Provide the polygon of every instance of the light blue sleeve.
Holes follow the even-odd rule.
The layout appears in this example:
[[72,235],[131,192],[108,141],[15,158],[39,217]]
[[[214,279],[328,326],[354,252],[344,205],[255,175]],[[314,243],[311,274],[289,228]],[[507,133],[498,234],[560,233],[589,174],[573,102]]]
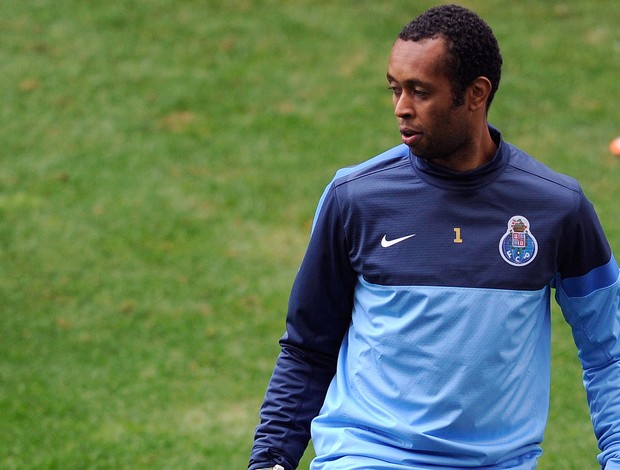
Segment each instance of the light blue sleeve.
[[563,312],[565,318],[571,327],[583,370],[583,379],[595,432],[601,452],[597,458],[605,470],[620,469],[620,271],[613,255],[608,263],[591,271],[583,276],[559,280],[556,284],[556,298]]
[[605,468],[605,470],[620,470],[620,459],[618,459],[614,458],[607,461]]

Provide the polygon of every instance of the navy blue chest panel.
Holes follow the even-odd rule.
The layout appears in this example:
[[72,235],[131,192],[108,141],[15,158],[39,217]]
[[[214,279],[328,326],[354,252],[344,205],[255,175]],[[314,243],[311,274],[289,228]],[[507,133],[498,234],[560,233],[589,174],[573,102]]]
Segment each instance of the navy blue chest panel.
[[541,289],[552,280],[558,268],[558,253],[569,236],[566,232],[566,201],[554,201],[530,189],[516,185],[493,184],[475,191],[452,191],[430,187],[419,180],[402,184],[390,184],[389,195],[380,189],[386,185],[364,186],[363,180],[347,189],[349,202],[342,211],[352,267],[369,282],[385,285],[424,285],[533,290]]

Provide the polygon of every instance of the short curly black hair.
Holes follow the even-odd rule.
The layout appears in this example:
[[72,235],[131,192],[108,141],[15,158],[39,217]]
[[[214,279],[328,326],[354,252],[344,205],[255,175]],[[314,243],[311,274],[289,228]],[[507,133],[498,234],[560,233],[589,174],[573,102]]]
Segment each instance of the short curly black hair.
[[455,104],[459,105],[463,103],[465,90],[477,78],[481,76],[488,78],[491,83],[492,87],[487,103],[487,110],[490,105],[499,86],[501,75],[502,58],[497,40],[490,26],[475,13],[463,7],[453,4],[438,6],[430,9],[411,21],[399,34],[399,39],[416,42],[426,39],[444,38],[447,46],[446,73],[451,79]]

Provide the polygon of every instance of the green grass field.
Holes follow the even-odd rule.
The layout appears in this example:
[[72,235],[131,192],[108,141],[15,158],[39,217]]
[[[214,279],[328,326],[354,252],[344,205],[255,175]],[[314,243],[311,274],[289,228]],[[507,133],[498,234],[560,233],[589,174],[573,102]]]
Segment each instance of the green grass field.
[[[315,203],[334,170],[366,159],[400,142],[384,77],[389,48],[403,25],[434,1],[145,0],[138,2],[79,0],[15,0],[0,2],[0,118],[0,469],[184,469],[245,468],[259,406],[275,360],[289,290],[307,240]],[[615,252],[620,254],[620,161],[609,153],[608,142],[619,134],[620,11],[616,0],[470,1],[463,3],[479,12],[495,29],[505,58],[504,77],[491,112],[491,121],[503,130],[505,137],[560,171],[577,177],[598,210]],[[595,469],[597,453],[570,331],[554,310],[552,408],[539,469]]]

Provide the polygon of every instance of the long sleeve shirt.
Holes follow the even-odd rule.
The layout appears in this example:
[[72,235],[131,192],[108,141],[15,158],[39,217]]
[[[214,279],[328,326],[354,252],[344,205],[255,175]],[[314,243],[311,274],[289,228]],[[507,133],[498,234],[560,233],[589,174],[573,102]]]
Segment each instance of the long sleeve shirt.
[[493,161],[471,172],[457,173],[428,164],[402,144],[360,165],[339,171],[323,193],[316,213],[309,245],[292,289],[282,347],[262,408],[249,467],[253,469],[278,463],[288,470],[296,467],[311,437],[317,455],[312,469],[497,468],[531,469],[536,465],[548,413],[550,386],[550,299],[554,295],[572,329],[581,364],[593,423],[601,451],[599,460],[606,469],[620,468],[620,271],[594,210],[575,180],[554,172],[504,140],[496,130],[490,129],[499,147]]

